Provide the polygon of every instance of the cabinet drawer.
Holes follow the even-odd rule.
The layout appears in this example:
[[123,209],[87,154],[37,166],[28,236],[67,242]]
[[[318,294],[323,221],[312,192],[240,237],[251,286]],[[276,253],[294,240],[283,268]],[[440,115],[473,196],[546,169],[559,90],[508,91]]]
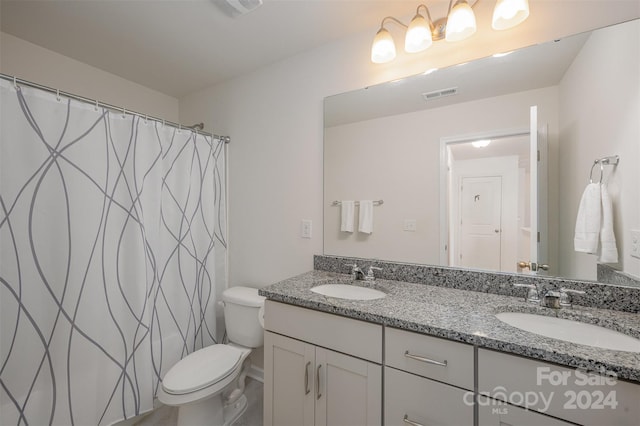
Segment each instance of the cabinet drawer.
[[411,423],[405,422],[404,419],[423,425],[460,426],[473,425],[473,393],[385,366],[384,405],[385,426],[406,426]]
[[[387,327],[385,335],[385,353],[386,365],[457,386],[470,390],[474,389],[474,359],[473,346],[412,332]],[[439,365],[434,362],[440,363],[445,365]]]
[[495,400],[480,395],[478,398],[478,426],[573,426],[574,424],[570,423],[532,411]]
[[483,349],[478,350],[478,390],[480,394],[486,395],[566,420],[580,424],[597,426],[601,425],[632,426],[640,425],[640,385],[586,373],[578,370],[531,359]]
[[375,324],[308,309],[267,300],[265,304],[265,330],[288,336],[320,346],[348,354],[380,364],[382,360],[382,326]]

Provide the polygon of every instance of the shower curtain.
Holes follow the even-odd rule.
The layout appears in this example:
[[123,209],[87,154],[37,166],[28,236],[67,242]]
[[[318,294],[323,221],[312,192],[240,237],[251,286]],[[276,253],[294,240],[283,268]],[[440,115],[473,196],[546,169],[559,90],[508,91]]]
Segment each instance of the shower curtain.
[[152,409],[154,396],[165,373],[175,362],[196,349],[216,342],[216,301],[225,284],[224,264],[226,219],[224,142],[187,130],[25,86],[15,86],[13,82],[1,80],[0,195],[0,425],[87,425],[110,424]]

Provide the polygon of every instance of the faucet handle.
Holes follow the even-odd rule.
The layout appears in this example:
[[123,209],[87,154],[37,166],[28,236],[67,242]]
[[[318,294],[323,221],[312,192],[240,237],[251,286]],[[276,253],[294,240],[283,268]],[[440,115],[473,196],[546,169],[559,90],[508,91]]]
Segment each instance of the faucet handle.
[[374,270],[378,270],[379,271],[383,270],[383,268],[373,266],[369,266],[367,274],[364,280],[371,281],[375,280]]
[[566,307],[571,307],[572,305],[571,296],[570,298],[569,293],[578,294],[587,294],[583,291],[572,289],[564,288],[564,287],[560,289],[560,300],[559,302],[561,306]]
[[359,269],[358,265],[354,261],[354,263],[351,264],[351,263],[344,264],[344,266],[346,266],[350,267],[352,272]]
[[535,284],[513,283],[514,288],[515,287],[522,287],[527,288],[529,289],[525,298],[525,301],[532,303],[539,303],[540,299],[538,289],[536,285]]

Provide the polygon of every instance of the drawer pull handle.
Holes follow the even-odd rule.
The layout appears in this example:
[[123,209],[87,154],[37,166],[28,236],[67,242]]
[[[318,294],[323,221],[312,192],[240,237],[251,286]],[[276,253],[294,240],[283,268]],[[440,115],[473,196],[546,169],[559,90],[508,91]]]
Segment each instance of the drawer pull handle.
[[318,401],[320,399],[322,395],[320,391],[320,370],[322,365],[318,365],[316,375],[317,375],[316,390],[317,397]]
[[309,387],[309,368],[311,363],[310,361],[306,363],[305,370],[305,376],[304,383],[305,395],[308,395],[311,391],[311,389]]
[[421,424],[413,421],[408,418],[408,414],[407,416],[406,413],[403,419],[403,422],[406,424],[413,426],[424,426]]
[[442,361],[442,362],[434,360],[417,355],[411,354],[407,349],[404,354],[405,357],[409,358],[423,362],[430,364],[447,367],[447,360]]

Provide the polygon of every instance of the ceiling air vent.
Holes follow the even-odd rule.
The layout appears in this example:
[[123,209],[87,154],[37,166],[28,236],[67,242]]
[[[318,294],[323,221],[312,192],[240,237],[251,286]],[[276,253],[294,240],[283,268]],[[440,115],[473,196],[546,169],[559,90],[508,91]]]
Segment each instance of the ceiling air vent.
[[452,88],[442,89],[440,90],[424,93],[422,95],[426,102],[427,101],[431,101],[443,97],[455,95],[456,95],[458,90],[457,86]]

